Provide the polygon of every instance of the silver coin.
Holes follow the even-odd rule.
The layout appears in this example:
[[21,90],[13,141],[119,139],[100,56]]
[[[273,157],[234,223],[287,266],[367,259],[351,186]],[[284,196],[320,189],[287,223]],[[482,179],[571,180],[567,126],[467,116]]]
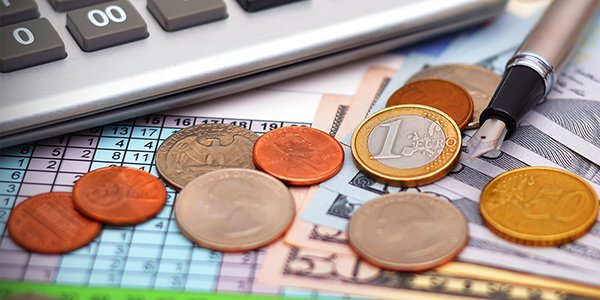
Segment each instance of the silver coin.
[[473,65],[459,64],[448,64],[435,66],[424,69],[410,77],[407,82],[428,78],[437,78],[451,81],[459,85],[469,92],[474,102],[474,111],[472,119],[464,129],[474,129],[479,127],[479,117],[481,113],[488,105],[501,80],[500,76],[485,68]]
[[348,237],[350,245],[362,258],[382,268],[399,271],[420,271],[433,268],[451,260],[462,251],[468,241],[468,225],[460,210],[442,198],[430,194],[413,192],[403,192],[384,195],[370,201],[357,210],[348,224]]
[[224,169],[211,172],[196,178],[183,188],[175,202],[175,216],[177,224],[181,232],[192,241],[203,247],[218,251],[246,251],[258,248],[268,244],[280,237],[287,229],[293,220],[295,213],[295,204],[292,194],[283,183],[271,176],[258,171],[245,169]]
[[228,124],[202,124],[182,129],[168,137],[159,148],[156,155],[156,163],[158,172],[163,179],[177,189],[181,189],[189,182],[195,178],[211,171],[227,168],[238,168],[255,169],[253,161],[252,150],[258,135],[249,130]]

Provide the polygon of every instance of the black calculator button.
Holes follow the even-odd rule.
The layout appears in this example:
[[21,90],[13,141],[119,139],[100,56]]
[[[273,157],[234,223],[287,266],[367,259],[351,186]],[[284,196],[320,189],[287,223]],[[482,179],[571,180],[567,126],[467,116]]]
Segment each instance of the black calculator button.
[[0,72],[9,72],[65,58],[67,56],[63,42],[48,20],[44,18],[40,18],[6,26],[0,28]]
[[243,9],[249,12],[253,12],[270,8],[274,7],[293,2],[300,1],[298,0],[237,0],[240,5],[241,5]]
[[20,22],[32,19],[38,18],[40,15],[37,4],[32,0],[2,0],[0,3],[0,26],[3,26]]
[[221,0],[207,0],[197,1],[175,0],[148,0],[147,7],[165,31],[174,31],[211,22],[227,18],[228,15],[225,3]]
[[71,11],[67,13],[67,28],[80,46],[85,51],[94,51],[130,42],[146,38],[149,36],[146,23],[132,5],[127,0],[118,0],[79,9]]
[[89,6],[100,3],[109,1],[111,0],[49,0],[53,7],[56,11],[60,11],[62,12],[71,10],[84,7]]

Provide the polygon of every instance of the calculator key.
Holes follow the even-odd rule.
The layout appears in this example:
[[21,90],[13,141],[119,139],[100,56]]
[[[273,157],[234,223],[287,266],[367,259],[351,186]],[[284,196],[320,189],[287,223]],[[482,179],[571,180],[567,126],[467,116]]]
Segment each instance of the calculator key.
[[215,21],[227,18],[228,16],[225,3],[221,0],[206,0],[198,1],[176,0],[148,0],[147,5],[148,9],[154,16],[165,31],[174,31]]
[[241,5],[243,9],[249,12],[253,12],[266,9],[285,4],[298,1],[300,0],[237,0],[240,5]]
[[125,0],[114,1],[71,11],[67,13],[67,28],[84,51],[93,51],[138,40],[147,38],[149,35],[146,23],[132,5]]
[[111,1],[109,0],[49,0],[54,9],[54,10],[64,12],[62,11],[67,11],[79,8],[85,7],[104,2]]
[[46,18],[40,18],[6,26],[0,28],[0,72],[8,72],[33,66],[65,58],[67,56],[64,44],[56,31]]
[[40,15],[37,5],[33,0],[2,0],[0,3],[0,26],[3,26],[20,22],[32,19],[38,18]]

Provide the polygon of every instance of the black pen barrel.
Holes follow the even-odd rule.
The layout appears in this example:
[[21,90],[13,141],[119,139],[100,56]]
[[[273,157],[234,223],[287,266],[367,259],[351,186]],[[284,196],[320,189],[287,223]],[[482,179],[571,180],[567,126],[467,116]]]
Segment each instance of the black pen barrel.
[[507,131],[506,137],[510,137],[516,130],[519,120],[536,104],[542,100],[545,94],[545,86],[543,78],[537,72],[530,68],[525,66],[515,66],[510,68],[506,71],[500,84],[492,98],[488,107],[480,114],[480,123],[490,118],[500,119],[505,123]]

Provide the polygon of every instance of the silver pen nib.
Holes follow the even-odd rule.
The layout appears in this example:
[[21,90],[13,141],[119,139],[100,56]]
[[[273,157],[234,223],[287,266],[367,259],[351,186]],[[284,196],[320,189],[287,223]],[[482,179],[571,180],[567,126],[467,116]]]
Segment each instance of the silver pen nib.
[[491,118],[485,121],[483,125],[481,126],[470,140],[467,146],[468,154],[467,162],[469,162],[476,158],[481,156],[491,151],[498,150],[502,143],[507,132],[505,123],[500,120]]

